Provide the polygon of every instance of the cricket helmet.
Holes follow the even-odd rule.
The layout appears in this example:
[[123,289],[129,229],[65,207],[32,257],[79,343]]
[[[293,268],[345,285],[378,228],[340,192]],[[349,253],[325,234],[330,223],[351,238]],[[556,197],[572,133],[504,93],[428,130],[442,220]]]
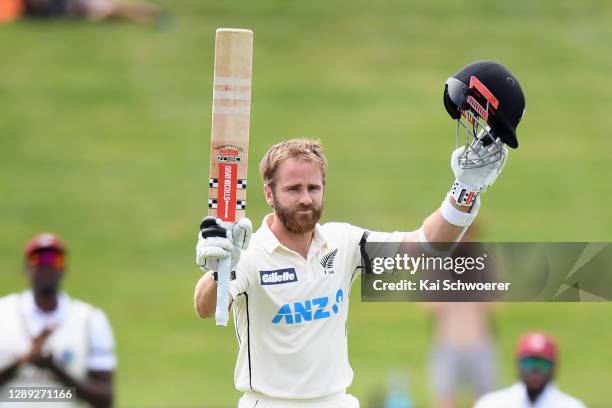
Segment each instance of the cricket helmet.
[[555,341],[549,336],[540,332],[532,332],[524,335],[520,338],[516,351],[517,358],[520,359],[527,357],[539,357],[554,362],[557,357],[557,347]]
[[[516,129],[523,116],[525,108],[525,98],[519,82],[513,74],[500,64],[490,61],[479,61],[468,65],[450,77],[445,83],[443,97],[444,105],[451,118],[457,120],[457,147],[459,147],[459,140],[460,128],[464,128],[466,132],[466,157],[460,160],[462,167],[478,167],[503,159],[504,155],[503,143],[512,148],[518,148]],[[485,147],[494,144],[499,148],[492,147],[488,149],[490,154],[476,159],[467,160],[468,152],[472,150],[476,142],[481,142]]]
[[24,250],[24,254],[26,257],[36,252],[46,249],[54,250],[61,253],[66,253],[66,248],[64,244],[60,238],[56,235],[49,233],[42,233],[33,237],[26,245]]

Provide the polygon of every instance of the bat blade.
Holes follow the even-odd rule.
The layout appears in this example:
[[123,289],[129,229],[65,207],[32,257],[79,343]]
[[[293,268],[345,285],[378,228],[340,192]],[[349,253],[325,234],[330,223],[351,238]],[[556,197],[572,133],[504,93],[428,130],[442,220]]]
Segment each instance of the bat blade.
[[[245,216],[248,160],[248,152],[251,94],[253,34],[251,30],[221,28],[216,31],[211,140],[211,151],[208,206],[209,214],[228,222],[234,222]],[[226,326],[229,318],[229,287],[231,267],[231,258],[219,259],[218,276],[217,299],[215,315],[216,325]]]
[[248,152],[251,94],[253,36],[252,30],[221,28],[216,31],[211,141],[210,177],[209,182],[209,214],[220,218],[224,221],[233,222],[245,216],[248,160]]

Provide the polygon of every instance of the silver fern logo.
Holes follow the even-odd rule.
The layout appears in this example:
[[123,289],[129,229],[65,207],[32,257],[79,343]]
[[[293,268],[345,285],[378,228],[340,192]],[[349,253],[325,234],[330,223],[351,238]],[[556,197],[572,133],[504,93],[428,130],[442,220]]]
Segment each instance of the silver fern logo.
[[324,273],[327,275],[334,274],[333,266],[335,258],[336,254],[337,256],[338,249],[336,249],[326,254],[321,258],[320,263],[324,269]]

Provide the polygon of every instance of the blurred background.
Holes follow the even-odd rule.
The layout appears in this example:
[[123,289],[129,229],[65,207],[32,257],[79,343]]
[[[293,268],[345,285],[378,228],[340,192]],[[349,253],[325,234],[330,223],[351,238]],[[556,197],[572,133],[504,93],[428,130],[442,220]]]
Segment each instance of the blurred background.
[[[21,20],[0,25],[0,296],[26,288],[22,264],[23,245],[34,233],[51,230],[64,238],[69,248],[69,268],[64,290],[107,311],[118,343],[117,398],[118,407],[232,407],[240,396],[232,384],[237,346],[232,329],[217,329],[212,321],[199,321],[192,308],[192,292],[201,273],[194,263],[195,239],[201,217],[206,213],[214,39],[216,27],[238,27],[254,29],[255,37],[250,159],[249,216],[257,226],[267,211],[256,166],[268,146],[288,137],[321,138],[330,162],[324,220],[342,221],[377,230],[413,230],[438,206],[453,180],[448,158],[455,145],[455,125],[442,106],[443,85],[447,77],[471,61],[490,58],[507,66],[520,80],[526,95],[526,114],[518,129],[520,148],[512,152],[503,175],[481,202],[479,239],[493,241],[612,241],[612,114],[612,2],[601,0],[492,2],[487,0],[433,1],[296,0],[225,1],[175,0],[160,4],[175,17],[169,24],[151,25],[59,19],[51,21]],[[516,380],[513,352],[519,333],[539,328],[556,336],[560,346],[559,387],[593,407],[611,407],[612,304],[528,303],[505,305],[492,312],[501,365],[501,386]],[[386,390],[391,372],[405,373],[413,403],[424,407],[433,404],[428,384],[428,355],[434,336],[430,314],[417,304],[360,304],[359,287],[355,285],[349,320],[349,348],[355,379],[350,391],[366,405]]]

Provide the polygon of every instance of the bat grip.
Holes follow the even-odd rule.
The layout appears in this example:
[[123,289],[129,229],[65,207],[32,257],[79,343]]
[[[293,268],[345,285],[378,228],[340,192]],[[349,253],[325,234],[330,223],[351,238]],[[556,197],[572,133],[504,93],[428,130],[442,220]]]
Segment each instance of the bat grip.
[[229,290],[231,267],[231,257],[227,257],[219,260],[217,276],[218,276],[217,289],[217,299],[215,315],[216,326],[226,326],[229,318]]

